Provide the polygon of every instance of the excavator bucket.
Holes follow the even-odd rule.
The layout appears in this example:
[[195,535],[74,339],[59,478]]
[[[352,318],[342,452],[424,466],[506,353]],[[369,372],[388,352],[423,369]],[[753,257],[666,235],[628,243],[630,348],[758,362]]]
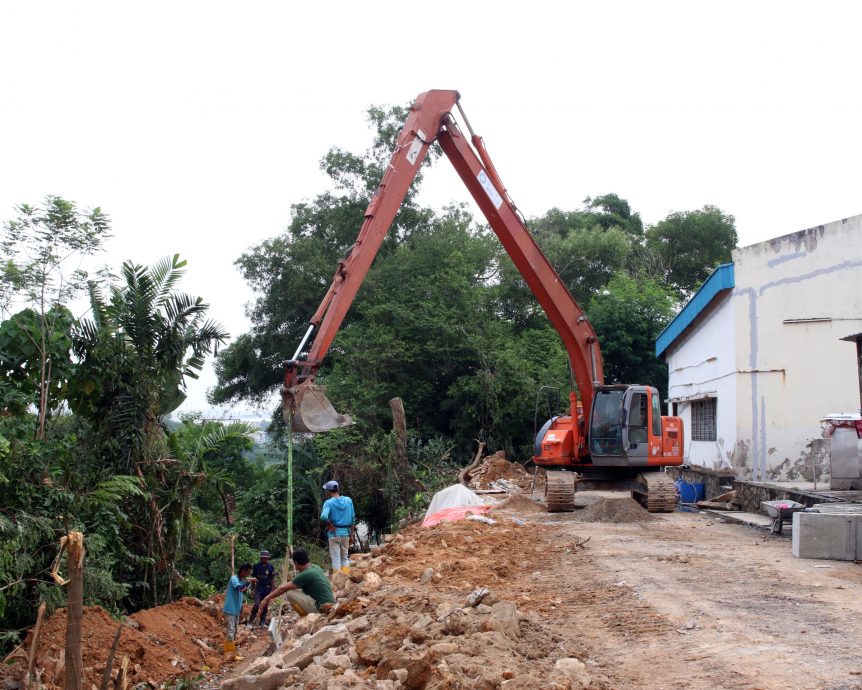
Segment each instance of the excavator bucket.
[[326,397],[322,387],[310,380],[295,386],[282,390],[284,417],[286,422],[291,423],[293,432],[322,432],[352,425],[354,420],[348,415],[343,415],[338,413]]

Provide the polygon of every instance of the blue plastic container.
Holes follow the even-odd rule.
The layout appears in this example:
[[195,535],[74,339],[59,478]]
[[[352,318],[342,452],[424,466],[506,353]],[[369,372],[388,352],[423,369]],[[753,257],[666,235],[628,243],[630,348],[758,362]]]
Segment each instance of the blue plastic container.
[[704,500],[705,496],[705,485],[702,483],[691,483],[683,481],[679,481],[675,483],[678,485],[678,491],[680,498],[680,502],[689,504]]

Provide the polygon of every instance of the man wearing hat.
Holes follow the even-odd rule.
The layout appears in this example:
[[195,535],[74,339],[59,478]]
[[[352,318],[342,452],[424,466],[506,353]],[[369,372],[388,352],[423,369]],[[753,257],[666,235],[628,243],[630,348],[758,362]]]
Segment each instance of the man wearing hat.
[[[253,625],[262,600],[269,595],[273,588],[274,584],[275,569],[273,565],[269,563],[270,553],[264,549],[259,554],[260,560],[252,569],[252,575],[256,580],[254,595],[254,602],[249,617],[246,622],[249,626]],[[267,611],[265,606],[260,612],[260,625],[265,626],[266,622],[265,620]]]
[[340,489],[337,481],[329,481],[322,485],[328,499],[324,503],[320,517],[321,521],[325,523],[333,573],[339,569],[346,573],[349,571],[348,562],[348,547],[353,538],[355,519],[353,503],[349,497],[340,495]]

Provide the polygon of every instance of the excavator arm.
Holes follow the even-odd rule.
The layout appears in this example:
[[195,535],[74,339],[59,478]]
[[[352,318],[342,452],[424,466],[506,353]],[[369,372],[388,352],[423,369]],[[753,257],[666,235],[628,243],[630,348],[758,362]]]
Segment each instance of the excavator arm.
[[[315,381],[316,374],[388,231],[432,143],[436,140],[456,170],[563,341],[568,353],[584,412],[588,418],[595,387],[603,383],[603,364],[595,333],[586,317],[557,274],[522,221],[499,178],[480,137],[472,133],[469,141],[456,123],[452,110],[457,107],[468,129],[469,123],[461,110],[458,91],[432,90],[418,96],[400,133],[386,172],[365,213],[365,219],[358,236],[347,257],[339,261],[333,280],[293,358],[284,363],[285,374],[282,392],[285,416],[296,431],[323,431],[352,423],[349,417],[340,415],[334,410]],[[318,331],[305,359],[298,360],[306,342],[315,326]],[[574,415],[575,399],[573,394],[572,405]]]

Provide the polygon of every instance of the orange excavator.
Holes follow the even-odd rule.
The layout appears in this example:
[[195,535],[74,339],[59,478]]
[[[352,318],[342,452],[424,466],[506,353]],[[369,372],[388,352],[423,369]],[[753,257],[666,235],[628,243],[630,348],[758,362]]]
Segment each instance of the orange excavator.
[[[546,469],[546,497],[549,511],[574,510],[575,491],[586,489],[627,490],[651,512],[671,512],[676,505],[676,491],[662,468],[683,463],[683,426],[680,417],[661,416],[658,389],[647,385],[604,385],[602,357],[594,330],[525,225],[489,157],[481,137],[475,135],[461,107],[459,92],[450,90],[430,90],[419,95],[412,105],[387,169],[364,214],[365,218],[355,243],[338,265],[332,282],[293,357],[284,363],[283,407],[285,419],[297,432],[320,432],[352,424],[350,416],[338,414],[315,379],[322,362],[430,146],[436,141],[456,170],[563,341],[576,387],[569,395],[571,414],[549,418],[536,436],[533,463]],[[314,328],[319,329],[304,359],[299,359]],[[454,117],[456,108],[470,135],[469,140]]]

